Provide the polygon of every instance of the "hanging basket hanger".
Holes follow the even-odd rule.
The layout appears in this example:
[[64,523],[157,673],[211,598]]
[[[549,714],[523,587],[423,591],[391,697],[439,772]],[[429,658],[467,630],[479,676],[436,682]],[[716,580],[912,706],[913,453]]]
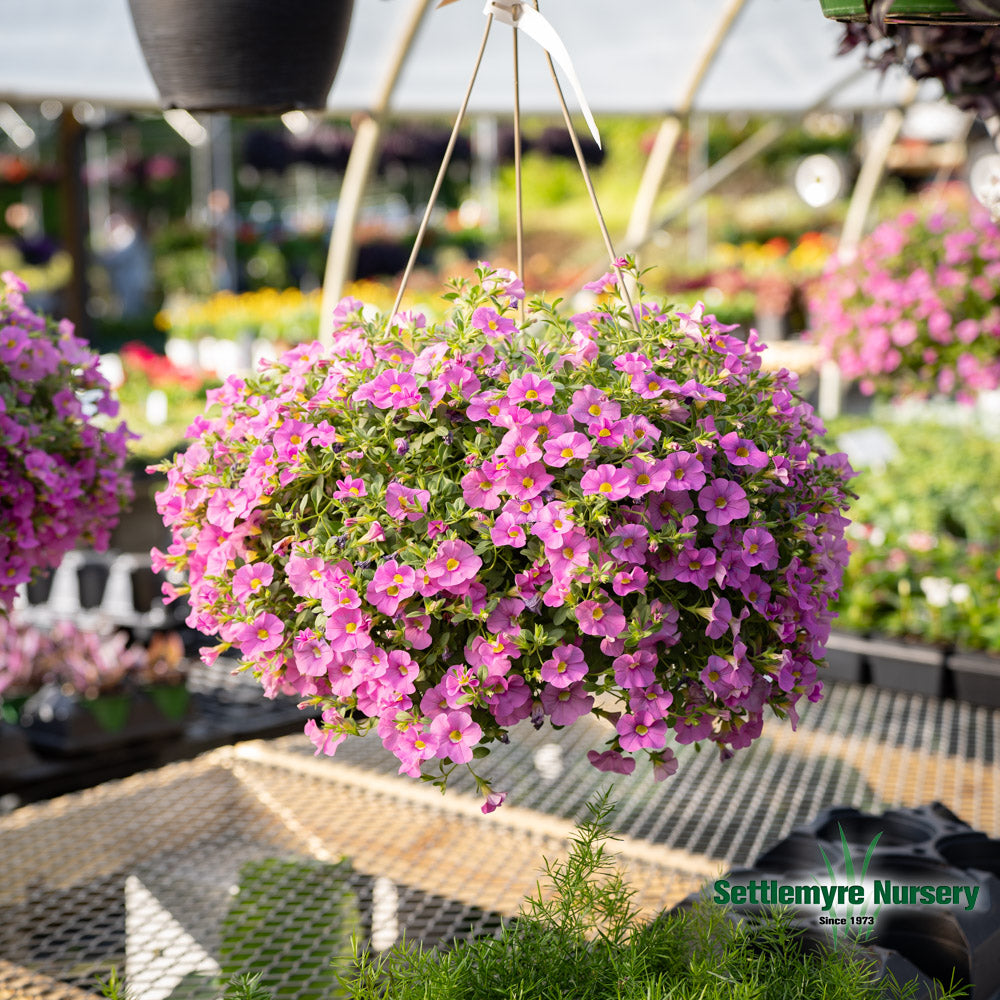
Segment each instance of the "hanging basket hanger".
[[[516,248],[518,276],[524,278],[523,203],[521,151],[520,94],[518,36],[523,29],[541,45],[544,51],[563,116],[607,252],[612,270],[616,273],[632,324],[638,332],[638,323],[622,268],[624,263],[616,254],[604,219],[555,66],[556,59],[570,80],[595,140],[600,145],[599,134],[568,53],[554,28],[540,13],[536,0],[487,0],[484,10],[487,20],[470,79],[463,98],[414,242],[390,315],[398,312],[418,255],[464,120],[494,22],[499,21],[512,27],[514,52],[513,89],[516,219]],[[457,0],[440,0],[439,8]],[[519,306],[524,321],[524,300]]]

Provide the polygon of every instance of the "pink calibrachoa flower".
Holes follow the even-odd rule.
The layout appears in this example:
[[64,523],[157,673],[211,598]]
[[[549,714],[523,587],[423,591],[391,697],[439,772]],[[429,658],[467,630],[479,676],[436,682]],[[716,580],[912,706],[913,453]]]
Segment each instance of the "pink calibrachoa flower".
[[[763,371],[757,337],[736,338],[697,308],[683,316],[662,308],[637,287],[634,332],[622,303],[569,318],[529,305],[525,332],[504,313],[524,290],[508,276],[483,267],[456,287],[449,321],[384,320],[345,304],[329,349],[311,346],[213,392],[213,410],[192,424],[193,445],[169,465],[160,507],[174,537],[155,565],[181,575],[171,586],[191,602],[189,622],[225,644],[247,639],[243,662],[270,697],[285,690],[328,715],[309,729],[313,741],[332,750],[346,735],[376,731],[405,774],[447,777],[458,763],[469,766],[488,810],[499,803],[477,751],[500,746],[518,721],[566,725],[595,710],[617,725],[608,743],[588,756],[601,768],[629,774],[644,753],[661,779],[677,766],[668,746],[708,740],[727,756],[759,735],[766,707],[793,719],[798,699],[819,697],[823,645],[848,548],[844,542],[847,466],[817,445],[818,422],[795,394],[792,375]],[[71,505],[50,483],[60,476],[59,462],[34,454],[12,490],[0,445],[0,513],[15,525],[0,534],[0,567],[19,557],[13,546],[26,491],[38,489]],[[926,274],[921,294],[943,296],[955,276]],[[0,440],[20,440],[8,420],[0,407]],[[969,377],[977,377],[974,345],[963,345]]]
[[662,781],[676,773],[679,767],[679,762],[673,752],[669,748],[651,756],[654,765],[653,769],[654,779],[657,781]]
[[720,478],[711,481],[698,493],[698,505],[705,513],[706,520],[710,523],[721,526],[744,517],[749,513],[750,507],[745,490],[737,483],[730,480]]
[[448,539],[439,544],[435,557],[427,563],[427,571],[434,583],[446,587],[457,586],[473,578],[482,564],[482,560],[474,553],[472,547],[466,542],[456,539]]
[[456,763],[466,763],[472,760],[474,748],[482,736],[481,728],[468,713],[461,711],[450,711],[433,717],[430,726],[430,735],[436,739],[438,744],[435,753],[436,757],[449,759]]
[[480,307],[473,312],[471,322],[473,327],[483,332],[489,338],[507,338],[517,331],[516,323],[511,319],[503,317],[494,309],[486,307]]
[[586,425],[596,420],[604,418],[616,420],[621,416],[621,409],[618,403],[610,400],[604,392],[591,385],[576,391],[573,395],[572,404],[567,411],[569,416],[580,423]]
[[367,492],[364,480],[348,476],[346,478],[336,481],[337,488],[332,495],[334,499],[349,499],[353,497],[361,497],[365,496]]
[[555,467],[563,467],[575,460],[585,460],[589,455],[593,446],[592,442],[584,434],[577,432],[568,432],[546,441],[543,446],[544,452],[544,461],[549,465]]
[[513,403],[537,403],[545,405],[552,403],[555,392],[553,384],[548,379],[541,379],[532,372],[511,381],[507,393],[507,398]]
[[554,725],[570,725],[582,716],[589,713],[594,703],[593,697],[586,693],[583,683],[578,681],[566,687],[547,684],[541,690],[541,702],[544,710]]
[[541,671],[541,678],[555,688],[567,687],[583,679],[588,670],[582,650],[579,646],[571,644],[565,644],[555,648],[553,656],[542,664]]
[[615,271],[609,271],[596,280],[584,284],[584,289],[599,294],[612,294],[617,290],[618,284],[618,277]]
[[629,775],[635,770],[636,762],[634,758],[628,757],[617,751],[609,750],[602,753],[591,749],[587,754],[588,761],[596,768],[601,771]]
[[326,626],[326,637],[329,641],[331,649],[338,653],[367,649],[373,643],[364,614],[359,609],[339,608],[328,615]]
[[631,752],[641,749],[664,749],[667,736],[667,726],[665,720],[649,712],[641,711],[636,713],[622,715],[615,726],[619,737],[619,742],[623,750]]
[[746,466],[756,469],[766,468],[770,462],[768,455],[757,447],[752,441],[740,437],[734,432],[730,432],[719,439],[719,445],[724,451],[729,462],[735,466]]
[[430,493],[426,490],[408,488],[397,482],[390,482],[387,488],[385,509],[391,517],[398,519],[404,518],[410,521],[420,520],[425,516],[430,498]]
[[271,613],[265,613],[237,628],[234,639],[245,657],[256,659],[276,650],[284,641],[284,623]]
[[582,601],[574,610],[577,621],[582,632],[589,635],[602,636],[614,636],[620,634],[625,627],[625,618],[620,606],[609,599],[601,601],[593,600]]
[[926,397],[938,391],[970,403],[980,392],[1000,387],[1000,361],[996,349],[1000,332],[996,304],[1000,290],[1000,273],[995,265],[1000,244],[1000,227],[964,188],[957,186],[942,190],[943,212],[936,197],[933,205],[922,204],[880,224],[863,242],[852,259],[832,258],[820,279],[813,284],[809,304],[813,338],[827,357],[835,359],[847,379],[856,379],[865,394]]
[[584,473],[580,485],[585,495],[595,495],[611,501],[619,500],[629,495],[629,475],[625,470],[608,464],[603,464]]
[[511,514],[503,513],[498,517],[490,531],[490,537],[497,546],[507,545],[517,548],[522,548],[527,540],[523,524]]
[[266,563],[251,563],[243,566],[238,569],[233,579],[233,597],[241,603],[245,603],[249,597],[266,590],[270,585],[274,576],[274,567]]
[[665,488],[669,490],[681,491],[701,489],[706,480],[706,473],[703,465],[696,455],[684,452],[675,452],[666,456],[663,462],[663,467],[666,471],[667,476],[665,484]]
[[741,558],[744,564],[749,567],[761,566],[765,570],[773,570],[777,565],[779,556],[774,538],[768,531],[762,528],[751,528],[743,533],[741,544]]

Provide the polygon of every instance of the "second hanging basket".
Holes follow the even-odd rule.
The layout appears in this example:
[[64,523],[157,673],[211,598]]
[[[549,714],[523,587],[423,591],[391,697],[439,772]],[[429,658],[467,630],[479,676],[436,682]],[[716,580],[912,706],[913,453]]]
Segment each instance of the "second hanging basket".
[[[954,25],[959,24],[991,24],[1000,23],[1000,2],[994,0],[915,0],[893,0],[885,14],[886,22],[902,23]],[[865,0],[819,0],[825,17],[842,21],[856,21],[867,22],[870,18],[870,9],[874,4]]]
[[351,0],[204,0],[128,0],[142,50],[165,107],[250,114],[278,113],[293,109],[324,108],[343,53],[353,7]]

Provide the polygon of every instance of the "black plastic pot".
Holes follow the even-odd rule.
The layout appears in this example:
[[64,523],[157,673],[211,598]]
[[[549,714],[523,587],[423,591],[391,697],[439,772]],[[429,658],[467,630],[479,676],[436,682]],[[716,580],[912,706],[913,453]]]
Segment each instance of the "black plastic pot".
[[148,613],[161,594],[161,579],[149,566],[141,566],[132,571],[131,576],[133,607],[138,613]]
[[863,684],[869,680],[869,669],[866,654],[868,647],[868,641],[862,637],[840,632],[831,632],[826,647],[826,668],[821,675],[821,679],[848,683]]
[[49,598],[53,584],[54,570],[48,569],[33,577],[26,587],[26,592],[28,603],[33,606],[44,604]]
[[196,111],[222,111],[247,114],[280,113],[294,108],[323,108],[344,51],[354,0],[175,0],[128,0],[141,48],[164,105]]
[[871,672],[872,682],[881,688],[935,696],[941,696],[947,693],[945,654],[943,650],[928,646],[885,639],[872,639],[867,646],[867,657]]
[[175,738],[183,731],[183,720],[168,719],[151,700],[129,695],[104,695],[94,699],[79,700],[64,694],[57,687],[44,688],[29,700],[22,712],[21,722],[26,740],[39,754],[60,757],[71,757],[104,752],[133,744],[142,744]]
[[[811,823],[796,829],[757,858],[752,868],[738,868],[726,874],[732,886],[763,880],[792,885],[851,881],[841,845],[841,834],[848,842],[856,872],[863,856],[868,858],[867,879],[886,879],[896,885],[978,885],[977,905],[970,911],[961,906],[926,907],[900,903],[878,909],[870,935],[840,938],[840,943],[857,951],[858,956],[874,963],[878,979],[893,977],[900,983],[914,983],[913,1000],[930,1000],[940,994],[932,980],[950,981],[953,977],[972,988],[971,995],[980,1000],[1000,1000],[1000,842],[972,828],[939,802],[915,808],[892,810],[878,816],[850,807],[834,807],[819,814]],[[802,932],[800,946],[804,951],[832,938],[819,913],[807,907],[795,911],[793,926]],[[741,903],[726,910],[730,919],[760,919],[761,908]],[[876,845],[868,848],[876,834],[881,834]],[[689,897],[682,906],[690,905],[695,897]]]
[[956,698],[979,705],[1000,709],[1000,657],[986,653],[964,652],[951,654],[948,659],[948,667],[953,681]]
[[107,564],[102,561],[87,561],[77,569],[80,606],[85,609],[92,609],[98,607],[102,603],[110,572]]

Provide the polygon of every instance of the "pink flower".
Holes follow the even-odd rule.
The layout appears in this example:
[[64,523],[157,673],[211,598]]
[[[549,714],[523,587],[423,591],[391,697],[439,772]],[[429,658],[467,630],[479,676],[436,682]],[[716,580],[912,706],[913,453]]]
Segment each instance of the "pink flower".
[[672,751],[668,748],[653,756],[653,773],[655,781],[662,781],[676,773],[679,767],[679,763]]
[[596,294],[612,294],[616,291],[618,284],[618,277],[615,272],[609,271],[596,280],[584,284],[583,288]]
[[469,507],[493,510],[500,506],[500,494],[503,489],[503,481],[506,476],[506,472],[501,472],[500,467],[493,463],[486,463],[480,468],[467,473],[461,480],[464,501]]
[[416,382],[412,374],[395,369],[387,369],[370,382],[360,387],[354,394],[354,399],[362,401],[367,400],[380,409],[411,407],[419,405],[420,397]]
[[491,791],[487,793],[486,798],[480,810],[485,814],[489,814],[496,810],[499,806],[503,804],[507,797],[507,793]]
[[474,748],[482,737],[482,729],[471,717],[468,713],[461,711],[449,711],[433,717],[430,726],[430,735],[437,740],[436,757],[451,760],[456,763],[466,763],[472,760]]
[[563,467],[573,460],[585,460],[589,455],[593,446],[589,438],[578,432],[571,432],[562,434],[544,443],[544,461],[549,465],[555,467]]
[[489,696],[487,702],[494,719],[502,726],[511,726],[531,715],[533,699],[531,689],[520,675],[514,675],[502,679],[503,686],[500,691]]
[[634,714],[626,714],[620,717],[616,725],[616,729],[622,749],[629,752],[641,749],[662,749],[666,743],[667,729],[665,719],[656,717],[648,712],[638,712]]
[[551,382],[545,379],[541,379],[532,373],[527,373],[526,375],[513,379],[508,387],[507,398],[514,403],[526,402],[547,405],[554,400],[555,389]]
[[621,412],[619,404],[609,400],[605,393],[592,386],[588,386],[573,393],[571,405],[568,410],[568,414],[580,423],[586,425],[603,418],[614,420],[620,419]]
[[600,602],[593,600],[587,600],[577,605],[575,609],[575,616],[581,631],[588,635],[603,636],[616,636],[623,632],[626,626],[625,618],[620,606],[609,599]]
[[333,756],[337,748],[346,738],[346,733],[337,726],[344,721],[333,710],[325,710],[322,715],[323,723],[322,727],[313,719],[308,720],[304,727],[305,734],[316,748],[315,755],[323,754],[329,756]]
[[259,659],[276,650],[283,642],[284,623],[271,613],[265,613],[250,622],[239,625],[235,634],[235,639],[244,657],[248,659]]
[[648,546],[648,529],[638,524],[625,524],[614,529],[608,539],[614,543],[610,554],[621,561],[642,565]]
[[725,453],[730,463],[735,466],[747,466],[757,469],[762,469],[767,467],[770,461],[768,455],[759,449],[752,441],[739,437],[734,430],[719,439],[719,445]]
[[497,546],[509,545],[515,548],[522,548],[527,540],[523,525],[511,514],[503,513],[498,517],[490,531],[490,537]]
[[266,590],[271,584],[274,574],[273,566],[267,563],[259,562],[244,565],[237,570],[233,578],[233,597],[243,605],[250,596]]
[[368,623],[359,609],[339,608],[329,614],[326,626],[326,636],[330,643],[330,648],[339,653],[354,650],[362,650],[372,645],[372,640],[368,630]]
[[715,551],[706,547],[697,549],[687,544],[676,557],[676,565],[674,571],[674,578],[683,582],[691,582],[700,589],[705,590],[714,577],[717,560]]
[[704,485],[706,478],[704,467],[696,455],[684,452],[675,452],[666,456],[662,463],[668,475],[665,485],[667,490],[682,491],[699,489]]
[[433,582],[442,587],[454,587],[472,579],[482,565],[482,561],[474,552],[469,544],[461,540],[449,539],[439,544],[435,557],[426,564],[427,572]]
[[553,724],[562,726],[569,725],[590,712],[594,703],[593,697],[587,694],[581,681],[566,687],[557,687],[549,683],[543,688],[540,696],[543,708]]
[[776,542],[771,534],[763,528],[752,528],[744,532],[741,542],[742,550],[741,556],[744,564],[749,567],[760,565],[764,570],[772,570],[777,567],[779,558]]
[[705,513],[707,522],[717,525],[725,525],[734,520],[744,517],[749,513],[750,505],[745,492],[737,483],[724,479],[714,479],[698,493],[698,505]]
[[649,462],[634,456],[630,461],[626,471],[629,477],[629,496],[639,498],[650,492],[659,492],[665,488],[669,477],[669,471],[663,461]]
[[482,332],[488,337],[500,339],[507,339],[518,330],[513,320],[501,316],[496,310],[489,307],[479,307],[472,313],[471,325]]
[[631,389],[642,398],[647,399],[657,398],[666,391],[677,391],[677,383],[652,371],[639,371],[633,374],[631,381]]
[[335,499],[359,498],[366,495],[366,486],[364,480],[357,478],[348,475],[345,479],[335,481],[337,488],[332,495]]
[[526,426],[518,426],[507,432],[495,452],[495,458],[505,458],[510,469],[520,469],[539,461],[542,457],[542,451],[537,442],[537,430]]
[[333,654],[327,642],[311,630],[298,633],[294,641],[294,659],[296,667],[303,676],[313,677],[325,677],[333,661]]
[[611,501],[620,500],[629,494],[629,476],[625,470],[608,464],[603,464],[584,473],[580,484],[584,495],[597,495]]
[[415,573],[412,567],[399,564],[395,559],[389,559],[379,566],[366,590],[366,598],[378,612],[388,615],[395,615],[401,603],[415,593]]
[[636,762],[634,758],[626,757],[618,751],[610,750],[601,753],[591,749],[587,754],[587,759],[594,767],[603,772],[609,772],[629,775],[635,770]]
[[554,477],[547,472],[544,465],[540,462],[536,462],[522,468],[508,470],[504,480],[504,487],[513,498],[520,501],[534,499],[552,484]]
[[646,571],[637,565],[628,569],[617,572],[612,579],[612,588],[615,594],[623,597],[644,589],[648,582],[648,575]]
[[575,525],[566,506],[557,502],[551,502],[544,506],[537,516],[530,532],[541,540],[547,548],[558,548],[574,529]]
[[551,658],[543,663],[541,669],[541,678],[555,688],[567,687],[581,680],[586,675],[588,670],[582,650],[578,645],[565,644],[556,647]]
[[386,492],[386,510],[391,517],[398,519],[404,518],[409,521],[416,521],[425,516],[430,497],[429,491],[410,489],[394,481],[389,483]]

